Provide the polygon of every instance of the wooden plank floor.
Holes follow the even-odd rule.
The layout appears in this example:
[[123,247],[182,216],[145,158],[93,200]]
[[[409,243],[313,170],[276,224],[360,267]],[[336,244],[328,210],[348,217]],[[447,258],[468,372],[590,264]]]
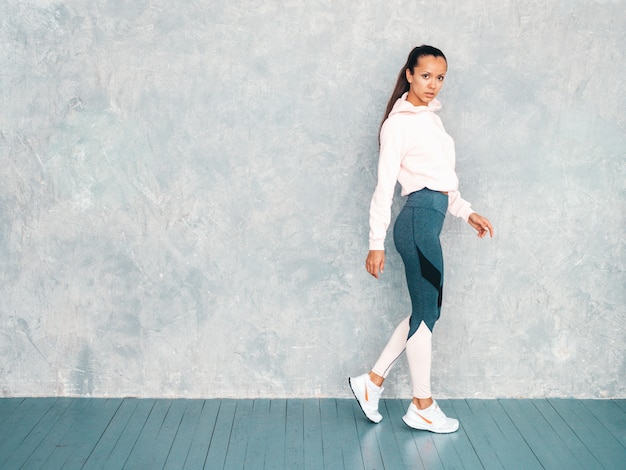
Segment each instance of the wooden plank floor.
[[0,470],[25,469],[254,469],[428,469],[554,469],[563,470],[626,469],[626,400],[571,400],[567,399],[497,400],[439,400],[444,412],[461,420],[461,430],[448,436],[408,429],[401,420],[409,400],[383,400],[381,404],[382,422],[376,426],[365,419],[353,399],[282,399],[232,400],[41,398],[0,398]]

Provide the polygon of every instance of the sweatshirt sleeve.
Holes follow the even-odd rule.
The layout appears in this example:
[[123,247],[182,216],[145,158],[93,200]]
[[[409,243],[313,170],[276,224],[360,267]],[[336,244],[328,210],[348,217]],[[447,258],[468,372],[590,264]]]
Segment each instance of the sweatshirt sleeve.
[[467,222],[470,215],[474,212],[471,208],[471,206],[469,202],[461,198],[460,192],[458,190],[454,190],[449,192],[448,210],[452,215],[463,218]]
[[370,205],[370,215],[369,250],[384,250],[384,243],[391,216],[391,208],[394,192],[400,169],[402,158],[402,147],[400,139],[400,133],[396,130],[386,121],[381,130],[380,143],[380,151],[378,167],[378,181]]

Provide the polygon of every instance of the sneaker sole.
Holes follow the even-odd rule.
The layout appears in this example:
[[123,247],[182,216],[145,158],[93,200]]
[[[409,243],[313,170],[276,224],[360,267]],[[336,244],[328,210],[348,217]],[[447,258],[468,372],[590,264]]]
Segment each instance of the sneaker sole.
[[432,433],[443,434],[453,433],[457,431],[459,427],[458,425],[455,427],[448,430],[436,430],[425,425],[417,424],[412,424],[407,421],[403,415],[402,419],[406,426],[412,429],[417,430],[422,430],[432,432]]
[[370,418],[365,412],[352,386],[351,380],[349,377],[348,381],[350,389],[352,392],[356,400],[359,407],[363,413],[369,421],[375,424],[377,424],[383,419],[381,418],[380,420],[376,421]]

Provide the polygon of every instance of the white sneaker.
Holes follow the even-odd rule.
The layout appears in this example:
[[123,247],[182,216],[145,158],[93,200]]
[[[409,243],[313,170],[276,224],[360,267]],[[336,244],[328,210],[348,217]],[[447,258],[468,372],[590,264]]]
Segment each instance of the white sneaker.
[[349,384],[356,399],[362,410],[368,419],[375,423],[379,423],[382,419],[382,415],[379,413],[378,408],[379,400],[384,388],[376,386],[371,380],[368,373],[360,376],[349,378]]
[[431,406],[423,410],[419,410],[412,402],[403,418],[402,418],[406,425],[414,429],[425,430],[436,433],[451,433],[457,431],[459,427],[459,422],[455,419],[447,417],[439,407],[437,403],[433,402]]

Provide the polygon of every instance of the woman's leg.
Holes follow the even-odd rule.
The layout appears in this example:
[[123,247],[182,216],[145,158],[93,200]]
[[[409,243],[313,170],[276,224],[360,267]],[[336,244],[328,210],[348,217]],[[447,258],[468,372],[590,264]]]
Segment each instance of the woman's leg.
[[[407,357],[414,359],[409,362],[415,367],[410,370],[413,386],[413,397],[423,402],[431,398],[430,378],[431,368],[432,334],[423,321],[408,341],[409,325],[410,317],[407,317],[398,325],[371,371],[370,376],[373,383],[380,386],[386,378],[394,363],[406,349]],[[423,408],[431,404],[426,402],[426,406],[422,405],[417,407]]]
[[403,419],[409,427],[440,433],[455,432],[459,425],[457,420],[447,417],[432,398],[430,384],[432,349],[432,331],[436,322],[439,318],[442,301],[443,273],[443,257],[439,239],[447,206],[447,197],[427,190],[410,196],[405,207],[398,216],[394,230],[394,240],[405,265],[405,271],[412,307],[406,350],[413,388],[413,401]]
[[405,274],[412,307],[408,338],[410,338],[424,322],[432,333],[435,323],[439,319],[442,300],[443,278],[443,256],[439,237],[444,220],[444,215],[435,210],[407,205],[401,212],[396,220],[394,228],[394,239],[397,250],[400,254],[405,268]]
[[[406,317],[396,328],[371,371],[375,376],[379,377],[383,380],[386,378],[393,365],[406,349],[409,330],[410,317]],[[376,378],[372,378],[375,384],[378,380]],[[376,385],[382,385],[382,380],[381,382]]]
[[378,403],[381,395],[384,389],[382,385],[393,364],[404,351],[406,347],[409,328],[409,316],[398,325],[376,363],[370,372],[357,377],[349,377],[349,384],[363,412],[370,421],[377,423],[382,420],[382,416],[378,410]]
[[428,208],[407,206],[398,216],[394,230],[394,239],[405,266],[405,273],[412,306],[406,343],[407,359],[412,379],[414,401],[416,405],[427,406],[431,403],[431,392],[430,385],[432,330],[440,315],[441,298],[443,279],[443,259],[439,237],[445,216],[439,212]]
[[438,432],[452,432],[458,429],[458,421],[446,417],[432,399],[430,385],[432,346],[432,330],[439,317],[442,300],[443,272],[443,257],[439,239],[447,207],[447,196],[428,190],[424,190],[409,196],[407,203],[398,216],[394,228],[394,241],[404,263],[407,282],[412,305],[412,315],[399,324],[370,373],[349,380],[355,395],[367,417],[376,423],[383,419],[377,409],[383,382],[397,358],[406,350],[413,387],[413,402],[404,418],[405,423],[411,427]]
[[432,333],[423,321],[416,331],[407,342],[406,349],[412,383],[413,397],[413,403],[420,409],[426,408],[432,404],[431,383],[430,384],[431,370],[432,346]]

